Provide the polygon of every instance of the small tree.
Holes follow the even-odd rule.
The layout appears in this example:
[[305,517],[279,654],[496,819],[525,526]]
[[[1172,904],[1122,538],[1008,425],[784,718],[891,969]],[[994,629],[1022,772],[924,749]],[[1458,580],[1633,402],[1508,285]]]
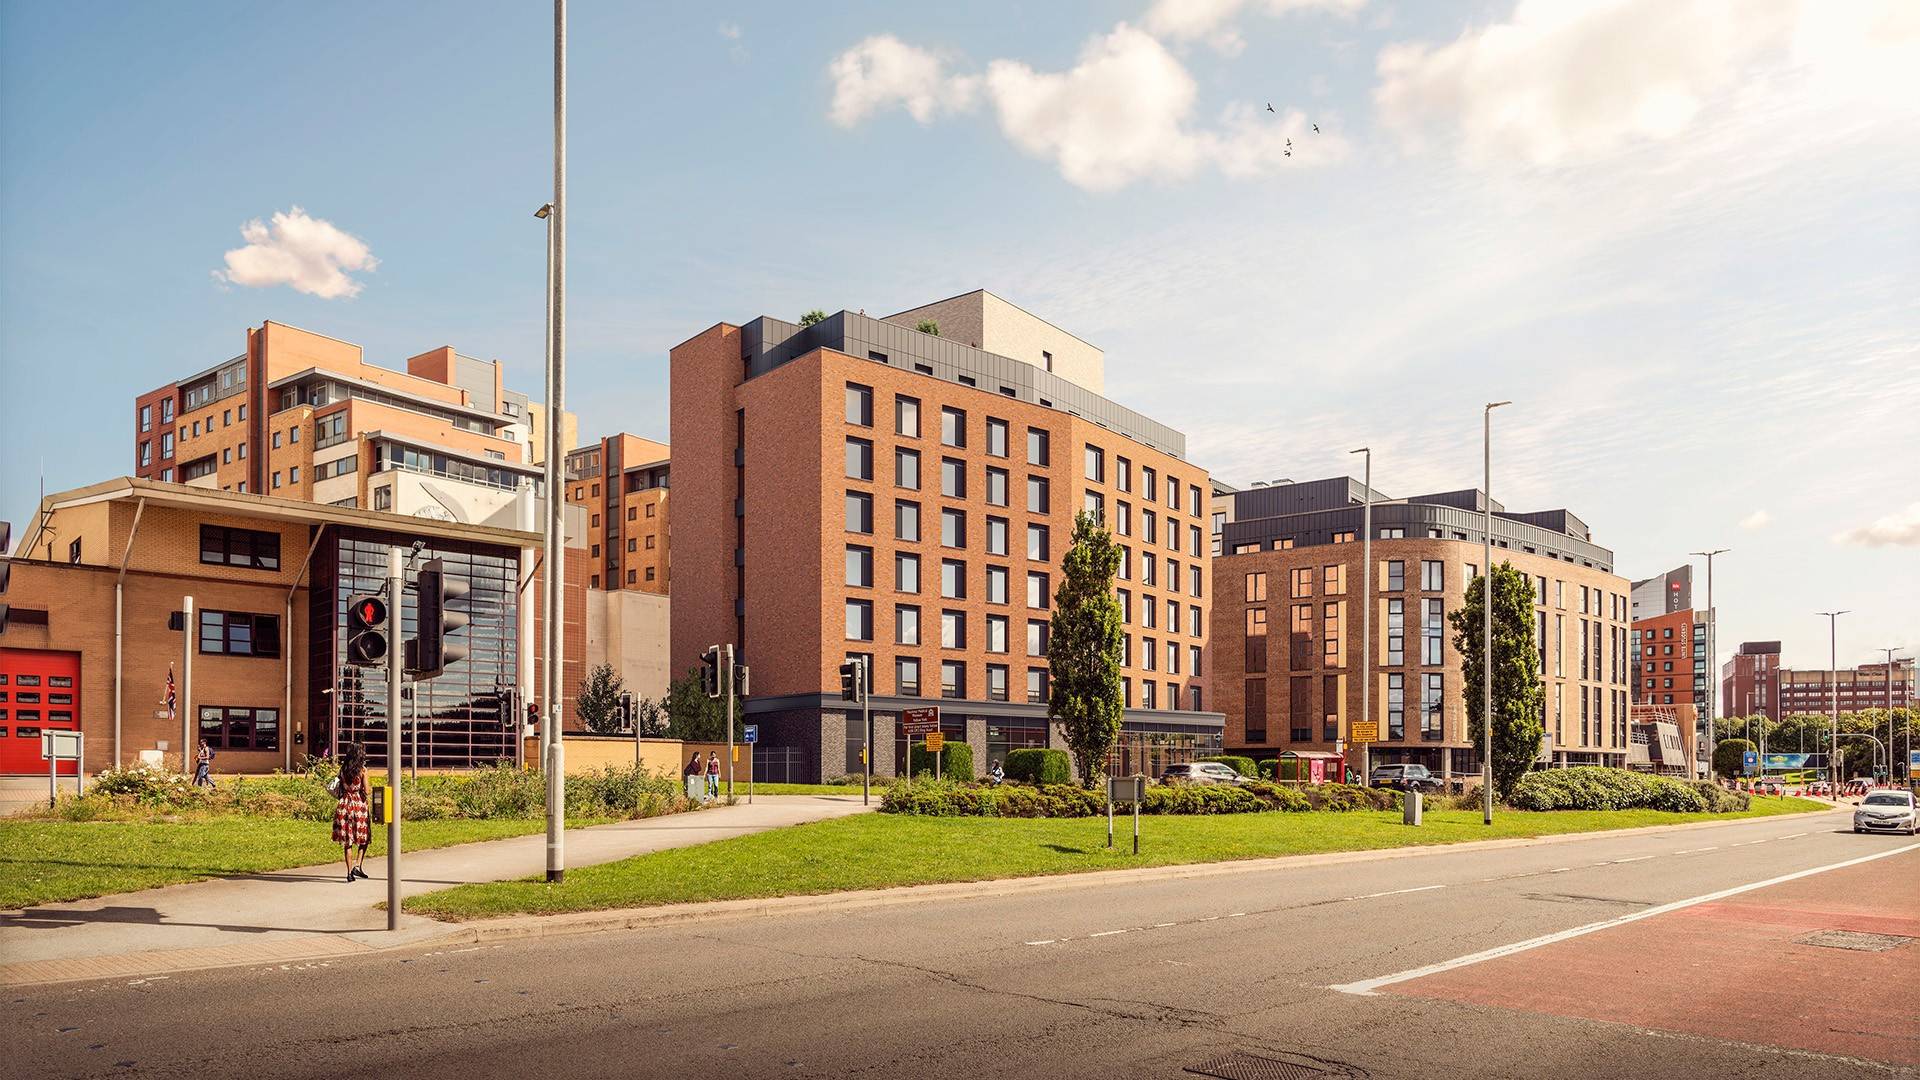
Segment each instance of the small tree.
[[1732,738],[1720,740],[1712,755],[1711,764],[1715,775],[1729,778],[1740,775],[1744,772],[1744,753],[1757,750],[1755,744],[1745,739]]
[[800,326],[809,327],[824,321],[828,317],[824,311],[816,308],[805,312],[800,319]]
[[[1495,790],[1504,799],[1537,758],[1544,729],[1541,715],[1544,697],[1534,639],[1534,606],[1530,579],[1506,562],[1492,569],[1495,584],[1493,616],[1493,704],[1494,708],[1492,766]],[[1483,599],[1487,578],[1483,575],[1469,584],[1463,607],[1448,615],[1454,629],[1453,644],[1462,657],[1463,701],[1469,721],[1468,734],[1477,750],[1484,745],[1483,711]]]
[[[683,677],[670,685],[665,705],[671,729],[677,738],[694,742],[725,742],[727,737],[726,706],[724,699],[708,698],[703,687],[701,670],[697,667],[689,669]],[[744,736],[743,710],[737,710],[735,718],[735,738]]]
[[930,319],[920,321],[916,326],[915,329],[920,332],[936,337],[941,336],[940,328],[937,322]]
[[576,716],[588,731],[597,734],[613,734],[619,731],[618,701],[623,689],[623,680],[607,663],[591,668],[583,680],[575,701]]
[[1072,543],[1062,561],[1062,575],[1051,620],[1048,649],[1050,682],[1049,717],[1061,723],[1070,750],[1078,764],[1084,786],[1094,788],[1104,774],[1105,762],[1120,732],[1122,713],[1120,662],[1122,636],[1120,610],[1112,585],[1122,557],[1105,526],[1083,510],[1076,515]]
[[666,698],[656,699],[642,697],[636,699],[636,721],[639,726],[641,736],[651,738],[664,737],[671,729]]

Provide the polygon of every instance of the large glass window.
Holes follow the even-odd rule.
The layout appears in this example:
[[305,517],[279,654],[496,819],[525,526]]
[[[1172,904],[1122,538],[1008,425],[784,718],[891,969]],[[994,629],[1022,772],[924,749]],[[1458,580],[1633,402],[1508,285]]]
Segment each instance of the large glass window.
[[1034,561],[1050,561],[1050,529],[1047,525],[1029,524],[1027,528],[1027,557]]
[[987,615],[986,620],[986,630],[987,634],[986,651],[993,653],[1007,653],[1009,649],[1008,637],[1009,621],[1006,616],[996,615]]
[[896,677],[896,693],[900,696],[919,696],[921,692],[920,661],[916,658],[900,657],[895,659]]
[[1030,572],[1027,577],[1028,583],[1027,607],[1045,609],[1051,606],[1051,593],[1048,573]]
[[199,652],[205,654],[220,654],[240,656],[280,657],[279,619],[277,615],[244,613],[201,609],[199,613]]
[[1441,672],[1424,673],[1424,681],[1421,722],[1421,737],[1423,741],[1439,741],[1443,738],[1444,720],[1444,678]]
[[987,603],[1004,605],[1009,603],[1009,568],[1001,566],[988,566],[987,575]]
[[217,564],[264,570],[278,570],[280,566],[280,535],[275,532],[259,531],[203,524],[200,528],[200,561],[204,564]]
[[1403,740],[1405,736],[1404,697],[1404,673],[1394,672],[1387,675],[1387,740]]
[[895,644],[916,645],[920,644],[920,607],[908,605],[897,605],[896,609],[895,630]]
[[1421,564],[1422,576],[1421,588],[1425,591],[1440,591],[1444,589],[1444,562],[1437,560],[1423,560]]
[[1105,458],[1104,451],[1100,448],[1089,444],[1085,449],[1085,473],[1086,479],[1096,482],[1105,482]]
[[949,649],[964,649],[966,645],[966,616],[964,612],[953,610],[943,610],[941,617],[941,647]]
[[1422,631],[1422,661],[1424,665],[1436,666],[1443,663],[1443,648],[1445,621],[1444,600],[1437,598],[1423,600],[1424,612]]
[[211,706],[199,706],[198,711],[198,736],[214,750],[279,750],[279,709]]

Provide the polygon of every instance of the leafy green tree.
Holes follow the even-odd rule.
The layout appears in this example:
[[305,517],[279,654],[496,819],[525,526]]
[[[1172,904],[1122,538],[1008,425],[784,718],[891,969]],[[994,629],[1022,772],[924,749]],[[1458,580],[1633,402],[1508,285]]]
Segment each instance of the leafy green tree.
[[666,698],[656,699],[640,697],[636,699],[636,721],[640,728],[640,736],[650,738],[665,737],[671,730]]
[[1104,775],[1105,761],[1120,732],[1122,713],[1120,663],[1122,636],[1120,609],[1114,594],[1114,580],[1122,556],[1105,526],[1083,510],[1076,516],[1071,546],[1062,560],[1062,575],[1051,620],[1048,651],[1050,681],[1049,718],[1061,722],[1070,751],[1075,757],[1083,784],[1093,789]]
[[800,323],[801,327],[809,327],[824,321],[828,317],[824,311],[816,308],[806,312],[801,316]]
[[596,734],[616,734],[619,730],[618,701],[624,688],[622,678],[606,663],[591,668],[583,680],[575,700],[575,714],[587,730]]
[[[1494,586],[1493,628],[1493,730],[1492,767],[1495,790],[1504,800],[1537,759],[1544,730],[1542,718],[1544,694],[1538,669],[1538,656],[1534,640],[1534,594],[1528,577],[1506,562],[1493,569]],[[1462,656],[1462,695],[1469,723],[1468,734],[1475,748],[1483,747],[1483,607],[1486,577],[1482,575],[1469,584],[1463,607],[1449,614],[1455,647]]]
[[920,321],[915,328],[917,331],[928,334],[935,337],[941,336],[940,327],[936,321],[930,319]]
[[[726,703],[724,698],[708,698],[703,687],[701,670],[694,666],[680,679],[670,684],[665,702],[666,712],[674,737],[691,742],[726,742]],[[736,741],[744,737],[744,711],[736,700],[735,733]]]
[[1712,768],[1716,776],[1731,778],[1744,774],[1744,753],[1751,751],[1757,752],[1757,745],[1743,738],[1721,739],[1712,755]]

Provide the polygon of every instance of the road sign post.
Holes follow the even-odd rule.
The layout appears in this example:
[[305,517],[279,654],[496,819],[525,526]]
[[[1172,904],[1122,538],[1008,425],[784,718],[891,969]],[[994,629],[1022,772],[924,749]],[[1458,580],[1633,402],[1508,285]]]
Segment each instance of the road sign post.
[[1136,856],[1139,852],[1140,820],[1141,804],[1144,800],[1146,781],[1145,776],[1137,775],[1121,778],[1109,776],[1107,780],[1108,847],[1113,848],[1114,816],[1114,804],[1123,800],[1132,803],[1134,825],[1133,852]]
[[57,764],[63,760],[73,760],[76,764],[76,776],[77,794],[84,794],[84,732],[53,729],[42,732],[43,755],[49,761],[50,806],[57,806]]
[[899,771],[903,771],[910,784],[912,779],[911,745],[914,735],[935,736],[940,732],[938,707],[919,707],[901,710],[900,725],[905,747],[906,761]]
[[[748,747],[753,748],[757,747],[758,725],[743,725],[743,740]],[[755,753],[751,748],[748,775],[748,784],[749,804],[753,804],[754,781],[752,764]]]

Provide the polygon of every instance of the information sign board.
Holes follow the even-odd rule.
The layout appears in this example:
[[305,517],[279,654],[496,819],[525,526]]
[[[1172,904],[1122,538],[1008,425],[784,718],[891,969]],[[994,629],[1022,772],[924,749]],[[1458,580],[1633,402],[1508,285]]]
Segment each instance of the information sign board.
[[944,749],[944,734],[938,731],[934,731],[926,734],[925,739],[926,750],[930,752],[938,752]]
[[1379,721],[1368,721],[1352,721],[1350,725],[1350,741],[1357,743],[1370,743],[1379,740]]
[[923,735],[939,732],[939,709],[935,707],[918,707],[901,710],[901,724],[903,733],[910,735]]

